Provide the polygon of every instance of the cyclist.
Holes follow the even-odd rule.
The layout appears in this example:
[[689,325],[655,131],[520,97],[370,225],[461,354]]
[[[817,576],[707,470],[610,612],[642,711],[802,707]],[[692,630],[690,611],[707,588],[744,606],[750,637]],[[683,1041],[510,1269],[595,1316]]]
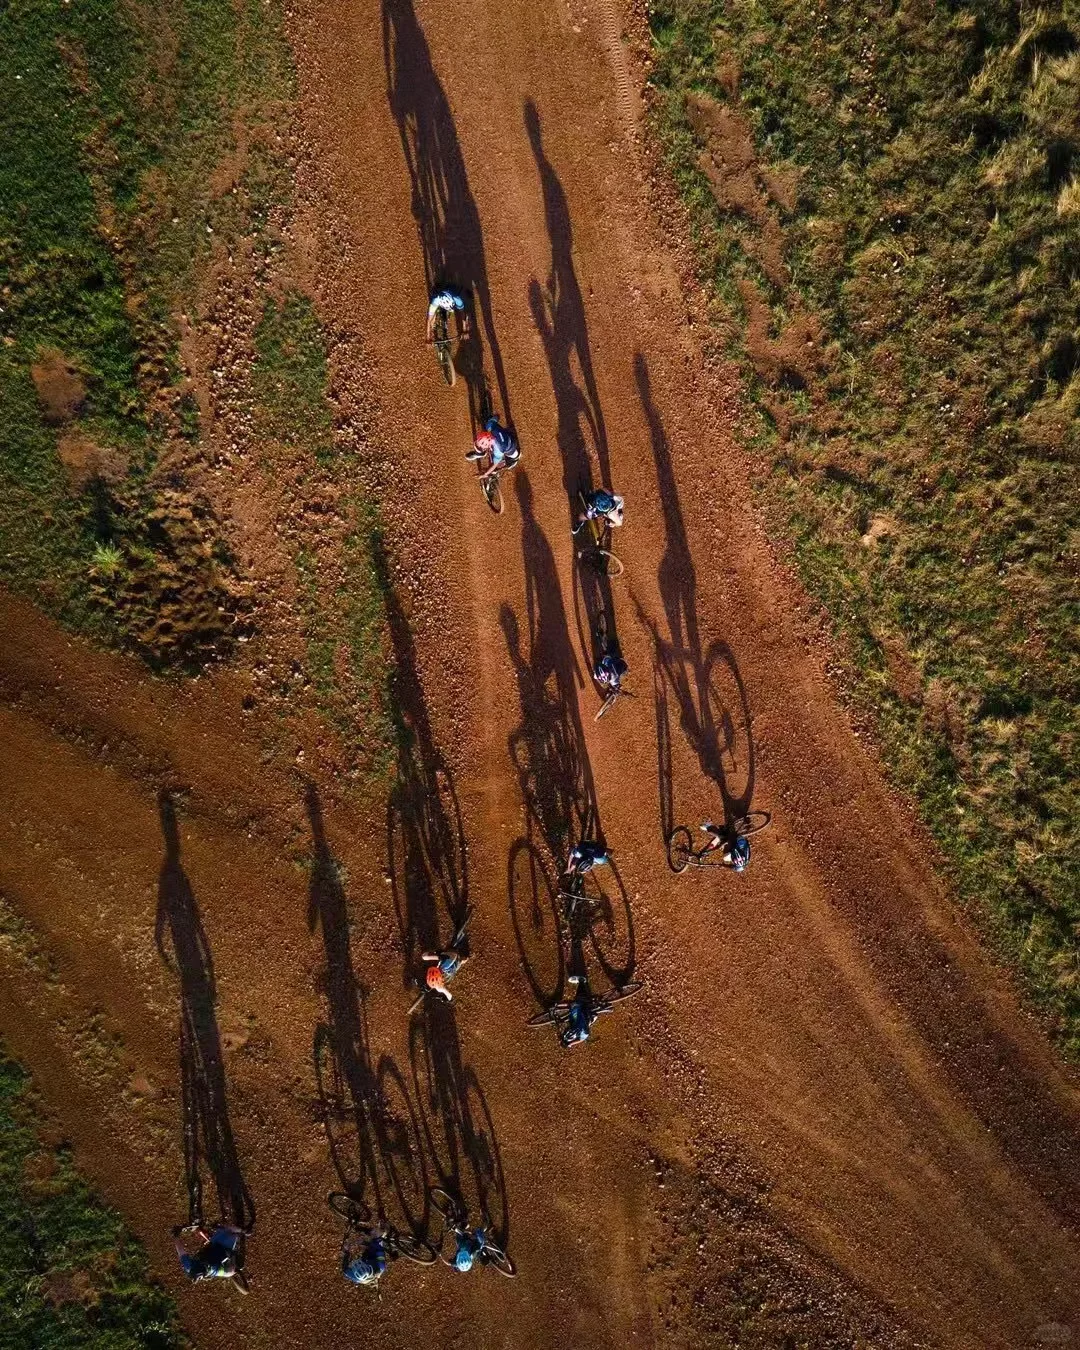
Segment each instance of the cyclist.
[[603,653],[594,666],[593,675],[596,682],[606,694],[619,693],[621,686],[621,681],[628,671],[628,664],[617,650],[610,648]]
[[611,853],[608,849],[596,841],[590,840],[581,840],[571,849],[564,875],[572,878],[582,875],[594,867],[610,864]]
[[457,944],[438,952],[423,952],[422,959],[428,964],[425,974],[426,988],[448,1001],[452,1001],[453,996],[447,986],[460,969],[469,958],[468,954],[463,954]]
[[460,339],[464,340],[469,336],[470,326],[466,298],[463,294],[450,287],[444,287],[434,292],[431,297],[428,309],[426,335],[428,343],[433,340],[436,320],[440,311],[446,312],[448,318],[456,314],[458,322]]
[[[174,1243],[182,1268],[189,1279],[195,1282],[217,1278],[232,1279],[240,1290],[248,1292],[247,1280],[242,1270],[239,1248],[243,1235],[242,1230],[230,1225],[219,1225],[211,1229],[201,1223],[190,1228],[174,1230]],[[194,1254],[186,1252],[183,1235],[190,1231],[201,1243]]]
[[568,1006],[566,1023],[560,1030],[560,1042],[564,1048],[569,1048],[575,1044],[587,1042],[590,1037],[590,1029],[597,1016],[593,1003],[587,977],[580,974],[572,974],[567,977],[570,984],[576,987],[575,996]]
[[383,1231],[377,1228],[365,1234],[362,1247],[355,1255],[347,1239],[342,1251],[342,1273],[347,1280],[356,1285],[369,1287],[376,1286],[386,1270],[388,1262],[388,1250]]
[[723,864],[740,873],[744,871],[750,862],[751,848],[749,839],[744,836],[736,834],[734,838],[729,840],[728,831],[723,827],[711,822],[706,822],[699,827],[701,831],[711,836],[706,851],[712,851],[718,848],[723,848],[722,859]]
[[482,480],[504,468],[509,469],[516,466],[520,458],[520,447],[514,431],[502,425],[497,417],[491,416],[484,421],[482,429],[475,438],[473,450],[466,453],[466,458],[473,461],[478,461],[490,456],[490,465],[481,475]]
[[591,491],[584,495],[585,511],[571,532],[575,536],[590,520],[602,520],[611,527],[617,528],[623,525],[624,499],[620,496],[603,489]]
[[456,1245],[456,1250],[452,1263],[453,1268],[463,1274],[471,1270],[477,1258],[483,1260],[486,1243],[486,1235],[483,1227],[472,1231],[465,1224],[458,1224],[452,1230]]

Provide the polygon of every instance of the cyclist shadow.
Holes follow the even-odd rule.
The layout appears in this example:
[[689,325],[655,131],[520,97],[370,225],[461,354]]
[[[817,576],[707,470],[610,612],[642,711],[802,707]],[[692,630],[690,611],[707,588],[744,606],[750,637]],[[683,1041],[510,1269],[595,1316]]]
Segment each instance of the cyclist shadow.
[[306,790],[306,805],[314,841],[307,917],[309,930],[321,929],[326,962],[319,983],[327,1005],[327,1020],[316,1027],[312,1052],[318,1091],[318,1113],[327,1135],[332,1161],[346,1194],[367,1206],[381,1221],[391,1217],[391,1201],[412,1231],[422,1233],[426,1218],[427,1180],[417,1114],[402,1074],[391,1057],[383,1054],[376,1067],[372,1064],[363,989],[356,978],[351,959],[349,911],[340,865],[328,846],[318,793],[311,783]]
[[739,668],[731,649],[719,639],[706,646],[701,635],[697,605],[697,577],[676,484],[669,443],[653,399],[647,365],[640,352],[635,359],[635,376],[650,435],[665,525],[665,549],[658,571],[658,582],[666,623],[665,634],[635,598],[638,617],[652,636],[654,652],[654,703],[657,726],[660,823],[666,839],[674,826],[671,723],[673,712],[704,776],[718,788],[727,827],[749,811],[755,783],[755,752],[749,703]]
[[159,875],[155,943],[165,964],[179,975],[181,999],[179,1040],[186,1182],[190,1224],[203,1219],[204,1171],[214,1185],[220,1220],[250,1234],[256,1218],[254,1203],[245,1183],[231,1124],[222,1044],[216,1016],[216,983],[211,951],[191,884],[181,864],[179,832],[172,794],[163,789],[157,798],[165,852]]
[[590,350],[584,300],[574,267],[572,222],[564,189],[544,149],[538,109],[531,99],[524,103],[524,122],[540,178],[551,257],[548,275],[543,284],[534,277],[529,284],[530,308],[544,348],[557,407],[557,442],[563,461],[565,488],[574,514],[579,491],[587,491],[595,484],[590,450],[595,455],[601,483],[610,485],[610,463],[606,429]]
[[394,693],[398,711],[396,784],[389,798],[387,812],[387,868],[404,955],[403,982],[409,985],[419,972],[421,952],[442,949],[465,920],[469,905],[468,857],[463,817],[453,775],[438,748],[417,671],[416,655],[410,627],[391,579],[384,550],[377,540],[372,555],[384,599],[393,655]]
[[560,905],[558,878],[551,863],[527,837],[522,837],[512,845],[508,861],[508,890],[510,913],[522,965],[536,1000],[544,1008],[560,999],[566,974],[561,936]]
[[402,149],[412,186],[412,208],[422,249],[428,295],[445,285],[470,286],[473,298],[473,338],[460,352],[458,365],[468,385],[474,433],[482,419],[480,414],[484,388],[484,345],[490,352],[505,419],[510,417],[509,393],[493,313],[480,217],[470,185],[449,102],[433,65],[431,53],[411,0],[382,0],[384,58],[388,100],[399,131]]
[[413,1088],[419,1108],[425,1144],[438,1184],[458,1200],[469,1216],[477,1216],[499,1246],[505,1248],[509,1239],[510,1221],[501,1157],[489,1107],[474,1069],[463,1064],[454,1005],[434,996],[426,1000],[421,1013],[414,1017],[410,1026],[410,1059]]
[[517,679],[522,721],[510,736],[509,749],[517,774],[529,825],[529,838],[546,849],[553,859],[564,859],[570,839],[600,830],[594,781],[578,705],[578,692],[586,680],[572,646],[553,551],[534,513],[531,485],[525,471],[518,469],[515,484],[522,520],[522,547],[525,566],[527,630],[524,634],[512,609],[505,603],[500,610],[500,622]]

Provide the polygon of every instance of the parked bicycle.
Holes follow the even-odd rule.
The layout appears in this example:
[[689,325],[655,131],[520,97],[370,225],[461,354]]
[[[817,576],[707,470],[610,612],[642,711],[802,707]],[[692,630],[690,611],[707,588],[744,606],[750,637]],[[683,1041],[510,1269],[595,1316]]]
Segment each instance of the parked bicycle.
[[457,335],[451,331],[451,319],[446,309],[440,309],[435,315],[433,323],[433,334],[431,341],[439,365],[447,385],[452,388],[456,382],[455,358],[458,341]]
[[374,1222],[367,1206],[341,1191],[328,1194],[328,1205],[345,1223],[341,1254],[342,1272],[345,1278],[356,1285],[377,1289],[389,1263],[401,1257],[423,1266],[434,1265],[438,1258],[435,1249],[427,1242],[410,1233],[402,1233],[386,1221]]
[[[443,1218],[443,1231],[436,1249],[445,1264],[462,1273],[469,1272],[475,1263],[491,1267],[506,1277],[513,1277],[516,1273],[515,1265],[502,1249],[494,1242],[485,1228],[470,1229],[467,1224],[464,1208],[449,1192],[440,1187],[433,1187],[429,1192],[432,1205]],[[443,1251],[447,1235],[453,1238],[455,1249],[453,1257],[446,1256]]]
[[[200,1215],[186,1225],[173,1228],[172,1234],[181,1267],[191,1281],[200,1282],[210,1279],[229,1279],[240,1292],[246,1294],[251,1289],[244,1268],[246,1240],[252,1230],[223,1223],[210,1227]],[[190,1240],[197,1239],[197,1245]]]
[[699,829],[709,837],[700,849],[694,849],[692,833],[686,826],[678,826],[668,838],[668,860],[672,871],[679,875],[690,867],[719,866],[741,871],[747,866],[750,856],[749,837],[767,826],[771,818],[768,812],[756,811],[740,817],[729,826],[720,826],[709,823],[703,824]]
[[587,529],[593,545],[579,550],[578,555],[580,560],[589,562],[601,572],[609,577],[616,577],[624,572],[624,564],[611,549],[612,526],[607,516],[590,516],[585,492],[579,489],[578,500],[583,518],[573,532],[576,538],[580,530]]

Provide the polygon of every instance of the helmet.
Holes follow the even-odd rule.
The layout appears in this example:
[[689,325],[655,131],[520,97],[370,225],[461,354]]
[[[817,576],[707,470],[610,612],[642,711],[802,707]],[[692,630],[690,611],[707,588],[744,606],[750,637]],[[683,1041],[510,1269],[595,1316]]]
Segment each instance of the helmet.
[[446,983],[444,973],[440,964],[436,963],[427,967],[426,976],[426,983],[428,988],[433,989],[445,989]]
[[744,836],[739,835],[732,846],[732,856],[735,869],[741,871],[748,865],[751,855],[751,848],[749,840]]
[[474,1263],[474,1254],[469,1246],[460,1246],[454,1258],[454,1268],[460,1272],[465,1273],[471,1270]]

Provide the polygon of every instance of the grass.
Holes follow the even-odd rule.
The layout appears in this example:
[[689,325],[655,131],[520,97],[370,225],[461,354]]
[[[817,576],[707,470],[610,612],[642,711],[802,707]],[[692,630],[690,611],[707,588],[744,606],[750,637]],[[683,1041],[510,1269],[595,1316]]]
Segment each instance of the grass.
[[305,470],[304,489],[316,501],[340,483],[348,485],[345,500],[350,520],[329,567],[315,528],[296,522],[301,541],[294,554],[308,669],[319,710],[340,735],[354,763],[372,781],[384,781],[390,769],[393,732],[390,710],[384,588],[374,560],[382,537],[376,505],[358,485],[357,454],[345,443],[335,444],[330,408],[326,337],[310,300],[294,291],[279,297],[268,295],[256,334],[252,385],[255,399],[255,419],[261,436],[299,453]]
[[[15,0],[0,11],[0,42],[6,57],[0,77],[0,403],[0,580],[36,601],[78,632],[133,647],[155,664],[197,665],[228,647],[236,616],[229,554],[206,503],[192,500],[174,463],[155,473],[172,445],[198,439],[197,407],[183,383],[175,318],[191,301],[212,249],[261,226],[283,167],[251,142],[293,85],[274,10],[260,3],[221,5],[202,0],[132,5],[113,0]],[[241,142],[247,150],[244,172],[231,192],[215,185],[215,172]]]
[[1075,715],[1080,691],[1077,462],[1080,457],[1080,7],[911,3],[658,0],[649,7],[654,49],[652,119],[690,213],[696,249],[720,341],[746,372],[763,498],[792,541],[805,583],[831,617],[856,708],[871,718],[895,782],[914,796],[961,893],[976,905],[998,947],[1017,962],[1067,1052],[1080,1054],[1080,752]]
[[9,1350],[73,1350],[77,1346],[105,1350],[180,1350],[189,1343],[181,1331],[174,1305],[163,1289],[149,1280],[145,1252],[125,1230],[118,1216],[102,1205],[75,1170],[68,1147],[45,1142],[42,1119],[27,1074],[0,1050],[0,1343]]

